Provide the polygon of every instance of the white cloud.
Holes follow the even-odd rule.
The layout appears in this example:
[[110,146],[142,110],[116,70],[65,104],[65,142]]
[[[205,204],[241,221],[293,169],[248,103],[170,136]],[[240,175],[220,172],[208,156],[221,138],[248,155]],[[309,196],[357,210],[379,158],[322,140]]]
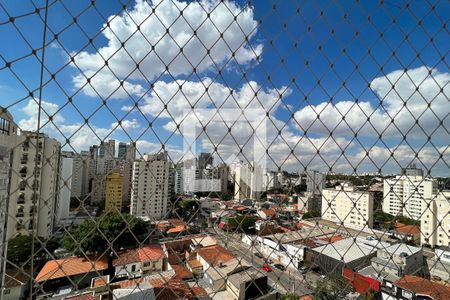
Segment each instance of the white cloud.
[[[394,71],[382,77],[375,78],[370,85],[372,89],[378,96],[380,107],[375,106],[374,102],[362,101],[357,103],[353,101],[342,101],[335,104],[324,102],[317,105],[310,105],[295,113],[295,118],[301,130],[322,135],[329,135],[332,130],[333,135],[352,136],[357,132],[359,136],[374,136],[382,133],[383,137],[397,137],[407,135],[411,138],[424,138],[432,134],[437,137],[443,137],[450,138],[449,134],[444,128],[450,129],[450,118],[447,117],[450,112],[450,88],[449,84],[450,78],[450,73],[440,72],[436,69],[430,69],[426,67],[421,67],[415,69]],[[439,125],[442,119],[444,125]]]
[[176,163],[177,162],[183,157],[183,151],[182,151],[176,147],[171,145],[165,145],[163,149],[162,145],[158,143],[151,142],[146,140],[137,140],[136,143],[137,155],[138,157],[147,153],[156,153],[162,151],[160,150],[165,150],[168,151],[168,154],[171,160]]
[[120,121],[120,126],[117,121],[111,124],[111,129],[116,129],[116,128],[120,129],[123,128],[124,130],[128,132],[128,130],[136,129],[140,128],[140,125],[137,119],[133,118],[135,119],[127,120],[127,119]]
[[[205,0],[188,2],[174,0],[166,1],[152,1],[137,0],[135,5],[131,10],[116,16],[108,17],[109,26],[104,25],[103,34],[108,41],[106,46],[102,47],[96,53],[80,52],[75,57],[75,63],[83,73],[92,78],[90,83],[91,87],[87,87],[82,90],[89,96],[96,96],[94,89],[103,97],[122,98],[126,96],[125,89],[131,94],[141,94],[143,90],[141,85],[129,82],[131,80],[151,80],[169,71],[172,76],[186,75],[192,73],[194,67],[197,74],[211,68],[215,65],[220,65],[234,58],[240,64],[247,64],[261,55],[263,45],[249,42],[255,36],[258,23],[254,18],[252,7],[241,7],[232,1]],[[81,88],[85,86],[86,80],[81,74],[73,78],[75,88]],[[120,80],[128,80],[119,90]],[[139,62],[139,70],[135,67]],[[105,60],[109,62],[105,67]]]
[[[377,171],[381,168],[384,173],[389,172],[398,173],[400,169],[405,167],[414,162],[420,168],[431,170],[434,175],[448,176],[448,167],[447,163],[450,159],[450,148],[448,145],[439,147],[427,146],[419,148],[415,148],[405,144],[402,144],[397,146],[388,148],[389,147],[377,146],[372,147],[367,151],[360,149],[355,155],[347,156],[353,166],[358,166],[358,171]],[[349,171],[349,163],[337,164],[337,168]]]
[[[42,109],[41,114],[40,131],[47,133],[49,136],[59,140],[62,146],[69,150],[75,149],[76,151],[85,150],[90,146],[98,143],[107,138],[112,138],[117,134],[122,132],[122,128],[125,130],[135,129],[139,128],[139,123],[137,119],[125,119],[121,121],[122,126],[117,128],[117,122],[111,124],[110,127],[102,127],[96,126],[91,123],[87,124],[76,122],[68,122],[62,115],[57,104],[45,101],[41,101],[41,105]],[[38,100],[32,98],[22,110],[26,117],[18,121],[18,125],[21,130],[37,131],[38,109]],[[49,116],[52,116],[52,121],[49,121]],[[70,142],[70,145],[67,145],[67,138]]]

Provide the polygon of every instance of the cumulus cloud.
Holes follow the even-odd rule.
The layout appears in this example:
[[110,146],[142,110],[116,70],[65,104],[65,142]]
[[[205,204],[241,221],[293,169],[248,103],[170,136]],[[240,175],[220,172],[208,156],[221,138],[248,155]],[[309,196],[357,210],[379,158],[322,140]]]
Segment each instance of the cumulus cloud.
[[124,120],[120,122],[120,124],[117,122],[112,123],[111,126],[112,129],[118,128],[122,128],[126,131],[133,130],[131,129],[136,129],[140,128],[140,125],[137,119],[134,118],[130,120]]
[[[76,151],[85,150],[90,146],[98,143],[107,138],[112,138],[114,134],[120,133],[123,130],[129,130],[139,128],[139,122],[135,119],[125,119],[121,121],[122,127],[118,127],[117,122],[113,123],[108,127],[101,127],[93,125],[92,123],[88,124],[77,122],[68,122],[62,115],[59,105],[46,101],[41,101],[41,105],[42,109],[41,114],[40,131],[47,133],[51,137],[55,138],[60,141],[62,145],[69,150],[75,149]],[[18,125],[21,130],[37,131],[38,109],[38,100],[32,98],[21,111],[27,116],[19,121]],[[71,144],[66,144],[68,139]]]
[[[73,82],[76,88],[82,88],[87,95],[96,96],[98,92],[102,97],[123,98],[127,93],[140,95],[143,91],[142,86],[131,80],[152,80],[167,72],[174,76],[185,75],[194,72],[199,73],[232,60],[240,64],[246,64],[260,56],[264,47],[260,44],[251,42],[257,32],[257,22],[251,7],[241,7],[232,1],[206,0],[188,2],[178,1],[151,1],[137,0],[135,6],[124,14],[108,17],[108,23],[104,25],[102,33],[108,42],[95,53],[84,51],[74,54],[74,63],[90,80],[89,84],[83,75],[74,76]],[[105,67],[105,59],[109,64]]]
[[399,170],[413,163],[426,170],[431,170],[434,176],[448,176],[448,165],[447,163],[450,159],[450,148],[448,145],[439,147],[427,146],[419,148],[415,148],[405,144],[402,144],[394,147],[373,146],[367,151],[360,148],[354,155],[348,156],[348,161],[338,163],[335,168],[345,171],[352,171],[353,167],[358,167],[358,172],[372,172],[381,169],[383,173],[390,172],[398,174]]
[[401,137],[405,135],[414,138],[426,138],[433,133],[437,137],[450,137],[447,131],[450,127],[450,119],[448,115],[450,111],[450,88],[448,84],[450,80],[450,73],[424,67],[414,69],[393,71],[385,76],[376,78],[371,82],[370,86],[378,98],[378,103],[366,101],[342,101],[335,104],[326,102],[315,105],[310,105],[296,112],[295,116],[296,124],[301,130],[322,135],[328,135],[333,131],[333,135],[352,136],[357,132],[359,136],[373,136],[381,134],[385,137]]

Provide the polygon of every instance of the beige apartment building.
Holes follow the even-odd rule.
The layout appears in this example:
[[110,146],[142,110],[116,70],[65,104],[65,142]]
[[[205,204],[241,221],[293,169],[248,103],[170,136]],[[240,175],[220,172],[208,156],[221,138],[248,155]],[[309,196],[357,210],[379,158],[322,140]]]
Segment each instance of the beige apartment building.
[[434,195],[431,199],[422,202],[422,212],[423,214],[421,218],[421,244],[429,245],[432,247],[439,246],[450,247],[450,191],[444,191]]
[[430,201],[432,197],[437,191],[437,185],[435,180],[431,178],[427,178],[416,174],[415,176],[401,175],[394,178],[386,179],[384,181],[383,203],[382,208],[383,212],[396,216],[401,215],[416,220],[420,220],[422,213],[422,205],[424,201]]
[[144,155],[142,159],[135,161],[133,165],[132,178],[131,202],[130,209],[130,214],[139,217],[144,217],[157,220],[166,218],[167,216],[169,173],[170,164],[167,159],[167,152],[157,153],[159,154],[147,155],[149,154]]
[[346,185],[340,185],[333,189],[322,189],[322,218],[334,222],[339,223],[343,222],[344,226],[368,227],[372,229],[373,223],[373,193],[362,191],[356,191],[354,186]]
[[6,236],[7,240],[19,234],[28,235],[33,229],[39,237],[47,238],[51,236],[54,227],[56,203],[58,192],[58,179],[60,159],[60,146],[59,142],[43,133],[36,133],[24,131],[20,133],[10,114],[4,110],[0,110],[0,121],[4,124],[0,140],[0,145],[9,149],[11,154],[11,170],[9,192],[9,201],[7,207]]

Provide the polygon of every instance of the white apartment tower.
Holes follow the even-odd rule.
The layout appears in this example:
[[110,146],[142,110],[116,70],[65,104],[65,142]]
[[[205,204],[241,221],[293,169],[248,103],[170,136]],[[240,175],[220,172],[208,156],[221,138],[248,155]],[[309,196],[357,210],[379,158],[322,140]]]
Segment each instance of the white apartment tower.
[[386,179],[384,181],[383,205],[382,208],[383,212],[396,216],[397,215],[401,215],[416,220],[420,220],[422,213],[422,202],[431,200],[433,196],[437,191],[437,183],[434,179],[421,176],[413,176],[401,175],[394,178]]
[[144,155],[142,159],[135,161],[133,165],[132,178],[132,186],[131,197],[130,214],[139,217],[146,217],[152,219],[162,219],[167,217],[169,173],[170,164],[167,159],[167,152],[161,152],[161,153],[150,155]]
[[72,157],[62,156],[60,160],[61,164],[60,169],[58,198],[56,210],[56,223],[58,224],[61,220],[69,217],[70,204],[70,200],[72,196],[71,191],[72,182],[73,176],[72,177],[73,171],[74,160]]
[[232,170],[234,171],[233,177],[234,183],[234,197],[236,200],[255,199],[259,200],[261,196],[263,190],[264,184],[265,170],[264,170],[254,162],[233,166]]
[[334,222],[339,223],[343,222],[344,225],[351,226],[372,228],[373,224],[373,193],[362,191],[356,191],[353,186],[345,185],[340,185],[333,189],[322,189],[322,218]]
[[450,191],[444,191],[432,196],[434,198],[422,201],[422,215],[420,219],[421,221],[421,245],[429,245],[432,247],[438,246],[449,247],[450,245]]

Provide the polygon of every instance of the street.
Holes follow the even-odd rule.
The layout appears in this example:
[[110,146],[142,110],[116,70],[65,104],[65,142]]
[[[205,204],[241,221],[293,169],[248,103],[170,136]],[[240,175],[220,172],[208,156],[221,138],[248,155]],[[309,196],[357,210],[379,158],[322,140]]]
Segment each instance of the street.
[[[272,272],[267,272],[270,284],[281,292],[284,293],[295,293],[299,295],[306,295],[311,293],[319,276],[313,272],[309,272],[305,274],[299,274],[301,272],[287,268],[283,271],[282,271],[271,265]],[[255,246],[249,246],[243,243],[240,239],[240,234],[227,234],[217,229],[209,228],[210,234],[215,235],[220,243],[224,245],[228,250],[238,258],[243,259],[254,266],[256,268],[260,269],[263,263],[266,263],[263,259],[256,257],[254,254],[257,250]]]

